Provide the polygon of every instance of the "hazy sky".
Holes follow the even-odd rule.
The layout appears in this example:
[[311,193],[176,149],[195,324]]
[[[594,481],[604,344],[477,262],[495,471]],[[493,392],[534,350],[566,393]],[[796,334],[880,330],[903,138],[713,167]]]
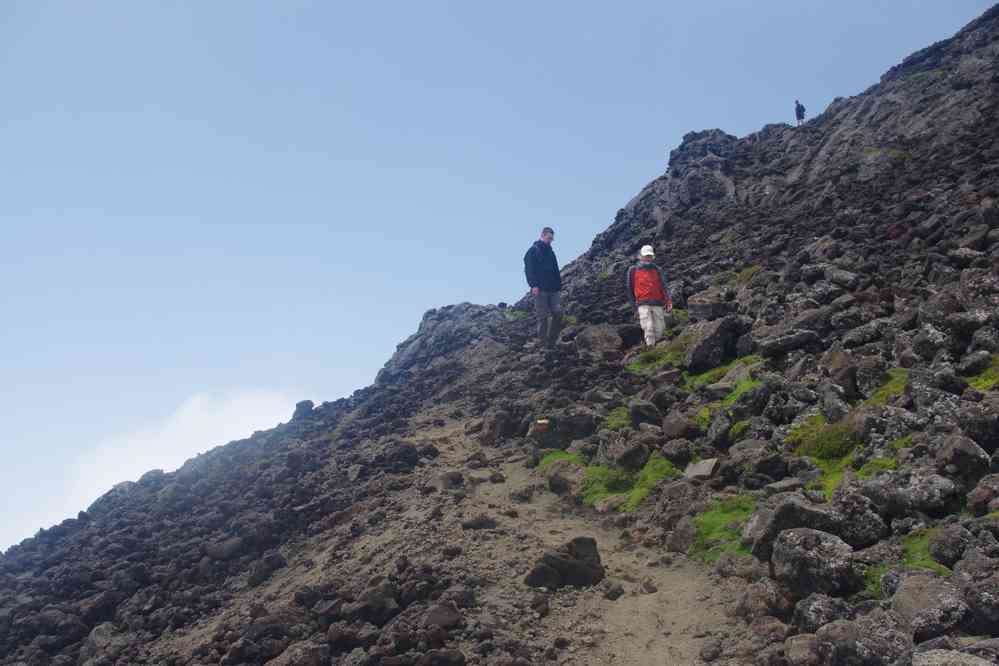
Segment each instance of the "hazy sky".
[[194,453],[287,419],[296,399],[333,400],[367,384],[428,308],[450,303],[513,301],[524,292],[521,255],[543,224],[557,228],[556,249],[563,264],[582,252],[634,193],[664,170],[666,154],[687,131],[718,127],[740,136],[792,116],[795,96],[817,114],[835,97],[859,93],[909,53],[950,35],[989,6],[987,1],[854,0],[830,2],[432,2],[59,2],[6,0],[0,4],[0,441],[0,481],[6,508],[0,528],[0,549],[81,510],[113,484],[157,467],[173,469]]

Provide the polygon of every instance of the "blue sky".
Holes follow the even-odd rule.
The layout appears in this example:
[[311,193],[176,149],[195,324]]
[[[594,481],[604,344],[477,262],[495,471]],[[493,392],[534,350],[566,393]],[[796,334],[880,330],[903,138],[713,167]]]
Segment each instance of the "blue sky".
[[908,53],[950,35],[989,6],[985,1],[696,2],[409,3],[255,2],[59,2],[8,0],[0,4],[0,233],[4,259],[0,266],[0,481],[8,509],[0,529],[0,549],[81,510],[114,483],[157,467],[172,469],[195,453],[286,419],[296,399],[333,400],[367,384],[426,309],[448,303],[513,301],[524,292],[521,256],[542,225],[557,228],[556,250],[564,264],[582,252],[634,193],[665,169],[666,155],[686,131],[717,127],[740,136],[792,116],[795,96],[817,114],[835,97],[859,93]]

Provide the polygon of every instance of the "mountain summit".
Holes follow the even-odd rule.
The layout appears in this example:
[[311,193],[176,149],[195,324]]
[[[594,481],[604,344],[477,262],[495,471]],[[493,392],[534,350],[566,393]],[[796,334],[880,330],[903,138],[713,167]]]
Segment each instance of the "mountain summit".
[[[155,471],[112,489],[82,513],[11,548],[0,559],[0,666],[415,665],[490,664],[969,665],[999,662],[999,6],[954,35],[910,56],[857,97],[841,98],[800,128],[777,123],[740,139],[716,129],[686,134],[665,171],[622,208],[586,253],[562,270],[567,325],[551,353],[534,344],[529,300],[495,306],[461,304],[431,310],[368,387],[333,403],[300,402],[290,422],[199,455],[171,474]],[[623,289],[627,272],[642,245],[653,245],[675,301],[665,342],[646,350]]]

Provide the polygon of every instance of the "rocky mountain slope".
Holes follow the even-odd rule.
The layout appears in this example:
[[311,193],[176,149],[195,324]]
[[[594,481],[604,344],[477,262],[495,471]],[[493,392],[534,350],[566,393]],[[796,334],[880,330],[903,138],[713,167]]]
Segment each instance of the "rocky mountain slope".
[[[776,124],[740,139],[715,130],[688,134],[671,156],[668,171],[645,187],[564,273],[569,322],[554,353],[544,354],[530,342],[532,323],[526,300],[512,306],[455,305],[430,311],[371,386],[332,404],[301,403],[289,423],[202,454],[171,474],[155,471],[116,487],[79,515],[10,549],[0,559],[0,665],[561,664],[967,665],[999,663],[999,7],[995,7],[951,38],[912,55],[857,97],[840,99],[800,129]],[[625,271],[643,244],[654,244],[677,303],[666,342],[646,351],[623,293]]]

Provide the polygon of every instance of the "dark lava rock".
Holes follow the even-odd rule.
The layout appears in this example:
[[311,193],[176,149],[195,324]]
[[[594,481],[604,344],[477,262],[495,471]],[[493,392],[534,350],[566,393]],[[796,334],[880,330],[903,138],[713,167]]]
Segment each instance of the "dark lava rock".
[[529,587],[544,587],[550,589],[556,589],[567,586],[580,587],[588,587],[600,582],[606,575],[598,553],[596,541],[590,537],[576,537],[555,551],[545,553],[524,580]]

